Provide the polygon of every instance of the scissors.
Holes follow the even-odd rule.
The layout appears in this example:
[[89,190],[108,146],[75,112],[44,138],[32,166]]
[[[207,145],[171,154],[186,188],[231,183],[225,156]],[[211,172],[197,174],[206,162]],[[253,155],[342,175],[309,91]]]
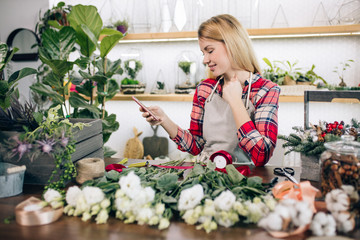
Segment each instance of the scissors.
[[282,168],[276,167],[278,168],[274,168],[274,174],[280,176],[284,176],[286,177],[291,181],[297,184],[298,184],[298,182],[293,176],[295,173],[294,169],[289,167]]

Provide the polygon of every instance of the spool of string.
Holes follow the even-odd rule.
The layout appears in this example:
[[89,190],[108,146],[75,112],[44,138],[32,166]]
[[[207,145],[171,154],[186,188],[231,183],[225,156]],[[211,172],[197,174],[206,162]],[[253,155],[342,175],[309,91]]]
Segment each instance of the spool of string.
[[95,179],[103,176],[105,171],[105,164],[103,159],[97,158],[86,158],[79,160],[76,164],[77,173],[76,182],[80,184],[84,183],[86,181]]

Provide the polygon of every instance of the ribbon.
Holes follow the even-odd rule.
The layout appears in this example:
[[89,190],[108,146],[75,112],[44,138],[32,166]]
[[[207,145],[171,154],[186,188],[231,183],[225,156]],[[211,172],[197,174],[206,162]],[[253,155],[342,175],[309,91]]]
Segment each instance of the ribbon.
[[35,197],[31,197],[26,200],[18,204],[15,209],[16,222],[21,225],[26,226],[30,226],[43,225],[51,223],[57,220],[62,216],[63,212],[63,207],[58,208],[54,209],[50,206],[41,207],[42,201]]
[[227,151],[221,150],[212,154],[209,159],[216,164],[217,168],[219,168],[224,169],[228,164],[232,164],[232,157]]
[[[110,164],[106,166],[105,169],[107,172],[113,170],[117,171],[118,172],[122,172],[122,169],[127,167],[121,164]],[[176,169],[191,169],[194,167],[192,166],[176,166],[158,165],[150,165],[152,166],[162,168],[166,168],[171,169],[169,168]],[[242,175],[247,176],[250,174],[250,170],[249,166],[240,166],[236,168]],[[214,170],[225,173],[227,174],[226,169],[223,169],[217,168]]]
[[303,201],[301,200],[308,202],[310,205],[314,213],[316,212],[315,203],[315,196],[316,194],[319,190],[312,186],[310,182],[308,181],[304,181],[297,184],[290,181],[284,181],[277,184],[273,187],[272,192],[275,198],[282,199],[293,199]]

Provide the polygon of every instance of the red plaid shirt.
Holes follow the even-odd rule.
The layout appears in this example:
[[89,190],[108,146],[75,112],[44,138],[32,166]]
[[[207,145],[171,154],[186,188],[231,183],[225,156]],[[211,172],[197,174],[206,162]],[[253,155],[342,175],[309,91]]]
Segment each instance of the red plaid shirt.
[[[250,100],[255,107],[255,122],[249,121],[244,124],[238,129],[237,134],[240,148],[249,155],[256,166],[262,166],[266,164],[271,157],[276,144],[278,129],[277,118],[278,110],[278,103],[280,92],[280,88],[274,83],[266,79],[261,78],[260,74],[256,74],[251,85],[250,96]],[[179,128],[177,135],[173,140],[178,146],[179,150],[188,152],[194,155],[198,155],[203,149],[205,142],[203,138],[203,127],[204,109],[205,101],[215,86],[217,80],[211,79],[206,79],[199,84],[194,95],[191,116],[190,129],[186,130]],[[242,99],[247,97],[248,84],[246,81],[246,85],[243,89]],[[216,90],[217,93],[222,94],[222,86],[219,84]]]

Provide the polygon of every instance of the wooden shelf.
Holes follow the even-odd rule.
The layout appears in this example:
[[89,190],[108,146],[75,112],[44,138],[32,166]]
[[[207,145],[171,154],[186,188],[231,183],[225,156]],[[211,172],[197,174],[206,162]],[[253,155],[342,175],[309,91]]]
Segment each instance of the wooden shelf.
[[[275,37],[280,36],[285,37],[289,36],[296,37],[296,36],[303,37],[323,36],[344,35],[360,35],[360,24],[355,24],[351,25],[339,25],[325,26],[303,27],[281,28],[272,28],[252,29],[248,29],[249,37]],[[120,42],[125,40],[130,41],[160,40],[169,39],[176,40],[197,38],[197,31],[187,31],[185,32],[175,32],[147,33],[130,33],[125,36]],[[102,38],[100,36],[100,41]]]
[[[165,101],[192,102],[193,98],[193,94],[166,94],[162,95],[158,94],[136,94],[135,96],[141,101]],[[279,102],[303,102],[304,100],[304,96],[280,96]],[[132,96],[131,94],[127,95],[121,94],[116,94],[112,100],[113,101],[133,101],[131,97]]]

